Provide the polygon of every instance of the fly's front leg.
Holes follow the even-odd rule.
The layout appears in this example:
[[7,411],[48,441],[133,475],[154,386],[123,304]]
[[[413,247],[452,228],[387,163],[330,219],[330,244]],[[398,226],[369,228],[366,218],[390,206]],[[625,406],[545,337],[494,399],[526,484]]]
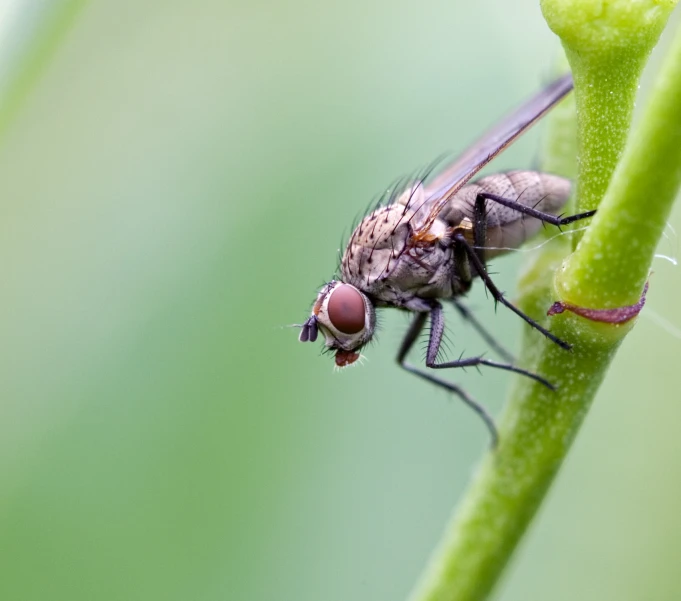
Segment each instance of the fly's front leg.
[[423,379],[443,388],[452,393],[456,394],[461,400],[478,414],[481,418],[490,432],[491,440],[491,446],[496,447],[498,443],[498,435],[496,427],[492,418],[482,406],[465,392],[462,388],[442,378],[414,366],[406,361],[406,356],[416,341],[426,322],[428,315],[427,313],[418,313],[414,318],[401,344],[397,357],[397,362],[401,367]]
[[[565,217],[561,216],[556,216],[549,213],[543,212],[522,204],[514,200],[512,200],[490,193],[482,192],[477,196],[475,205],[477,210],[479,200],[484,204],[484,200],[487,199],[522,213],[540,220],[544,223],[548,223],[560,227],[593,216],[596,212],[596,210],[589,211]],[[482,238],[484,244],[486,238]]]
[[[460,387],[446,380],[410,364],[406,360],[406,356],[418,337],[426,322],[428,314],[419,312],[414,319],[400,347],[397,358],[399,365],[408,371],[447,390],[456,394],[483,419],[490,432],[492,440],[492,446],[496,446],[498,441],[498,434],[493,420],[486,410]],[[431,325],[426,361],[427,368],[440,369],[462,367],[475,367],[484,365],[518,373],[531,378],[553,390],[549,382],[537,375],[509,364],[499,363],[479,357],[475,357],[454,361],[438,363],[437,358],[444,330],[444,319],[441,304],[434,303],[430,313]]]

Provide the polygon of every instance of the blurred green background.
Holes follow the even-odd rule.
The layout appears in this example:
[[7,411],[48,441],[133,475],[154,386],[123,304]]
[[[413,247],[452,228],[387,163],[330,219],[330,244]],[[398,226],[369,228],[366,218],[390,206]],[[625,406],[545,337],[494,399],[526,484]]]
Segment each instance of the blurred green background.
[[[369,348],[367,365],[338,374],[317,346],[297,344],[297,330],[285,326],[303,321],[319,285],[334,275],[340,241],[367,202],[397,177],[422,166],[443,152],[458,152],[488,125],[542,85],[559,50],[534,1],[314,2],[121,1],[116,2],[0,1],[0,250],[2,293],[0,364],[0,599],[9,601],[98,600],[370,601],[406,598],[489,439],[478,418],[455,400],[398,370],[393,358],[407,321],[386,310],[379,344]],[[637,327],[623,345],[562,473],[496,594],[502,601],[679,599],[681,595],[681,435],[681,332],[655,322],[663,317],[680,328],[681,269],[656,259],[648,303]],[[497,414],[511,380],[507,374],[456,373],[456,378]],[[475,289],[469,302],[508,346],[515,347],[521,324]],[[538,136],[533,131],[494,164],[499,168],[531,166],[536,157]],[[485,347],[451,314],[452,353],[473,353]],[[494,263],[501,287],[512,291],[523,252]],[[679,258],[678,236],[671,230],[660,252]],[[681,232],[681,211],[675,211],[670,224]]]

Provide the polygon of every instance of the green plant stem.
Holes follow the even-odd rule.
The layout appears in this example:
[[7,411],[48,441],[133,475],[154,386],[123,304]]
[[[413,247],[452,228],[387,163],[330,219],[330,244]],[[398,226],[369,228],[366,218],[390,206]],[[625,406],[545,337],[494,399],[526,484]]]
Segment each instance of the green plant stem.
[[625,62],[615,61],[614,65],[606,61],[592,66],[577,64],[585,60],[567,47],[566,52],[575,80],[575,100],[577,105],[579,150],[578,177],[579,184],[577,205],[580,212],[596,209],[604,195],[625,145],[634,108],[637,86],[645,61],[636,56]]
[[[550,318],[551,330],[575,346],[570,353],[544,340],[539,341],[536,332],[525,331],[521,362],[549,379],[558,389],[554,393],[528,379],[517,379],[500,425],[500,444],[496,451],[487,454],[412,599],[416,601],[482,601],[490,593],[541,503],[573,441],[613,357],[635,320],[620,324],[593,322],[569,312]],[[579,169],[584,205],[594,202],[607,190],[597,216],[569,261],[563,262],[566,243],[562,238],[547,246],[547,251],[527,270],[521,282],[521,309],[546,323],[545,312],[555,298],[592,308],[608,308],[638,302],[654,251],[681,180],[681,35],[679,31],[653,90],[646,111],[621,155],[637,81],[627,81],[631,91],[615,93],[617,101],[628,105],[611,113],[614,144],[608,149],[586,131],[590,122],[603,136],[609,125],[597,115],[584,116],[584,112],[598,113],[609,103],[608,80],[590,79],[589,75],[575,76],[576,86],[599,86],[604,89],[577,92],[577,101],[580,112],[580,148],[596,162],[599,151],[606,152],[602,173],[596,163]],[[617,71],[619,67],[608,54],[604,63]],[[572,64],[574,70],[584,69],[586,65]],[[615,170],[615,165],[620,154],[623,160]],[[555,282],[547,275],[556,273]]]
[[[609,308],[631,304],[637,301],[644,283],[648,277],[650,265],[667,220],[681,180],[681,125],[678,120],[681,108],[681,34],[678,31],[666,61],[656,81],[644,119],[627,148],[613,180],[594,220],[593,227],[585,233],[579,248],[568,260],[556,283],[560,297],[580,306]],[[611,260],[618,256],[623,260]]]
[[594,379],[591,374],[593,362],[606,363],[616,351],[613,346],[584,353],[567,354],[555,346],[546,348],[540,367],[553,373],[569,374],[570,382],[564,376],[558,383],[559,389],[566,392],[556,394],[540,387],[529,390],[519,387],[502,421],[500,432],[501,443],[497,451],[486,456],[465,498],[449,528],[443,544],[437,553],[415,599],[432,601],[477,600],[485,599],[494,586],[547,491],[580,425],[603,375]]

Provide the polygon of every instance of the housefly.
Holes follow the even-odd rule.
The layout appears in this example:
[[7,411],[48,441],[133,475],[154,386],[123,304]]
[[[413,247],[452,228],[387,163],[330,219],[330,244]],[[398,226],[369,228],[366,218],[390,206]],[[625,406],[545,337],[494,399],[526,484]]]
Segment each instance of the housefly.
[[[496,362],[479,356],[451,361],[439,361],[438,355],[444,332],[443,300],[452,302],[489,343],[494,340],[458,299],[469,291],[475,278],[480,278],[495,301],[504,305],[553,342],[566,349],[570,347],[506,299],[493,282],[486,268],[487,260],[509,249],[518,248],[544,224],[563,226],[591,216],[595,210],[565,217],[557,215],[570,196],[571,182],[559,176],[533,171],[512,171],[490,175],[472,182],[472,177],[505,149],[567,94],[573,87],[571,75],[566,75],[550,84],[491,129],[454,161],[434,177],[424,174],[396,187],[385,201],[363,218],[350,237],[340,263],[340,278],[326,283],[319,292],[310,316],[301,327],[300,340],[315,342],[321,329],[327,349],[334,351],[336,366],[345,367],[357,361],[363,348],[375,334],[377,307],[394,307],[412,312],[415,316],[398,350],[397,361],[401,367],[457,395],[482,417],[490,431],[493,445],[497,443],[497,432],[493,421],[484,408],[458,386],[436,375],[433,370],[484,365],[519,373],[552,388],[551,384],[540,376],[513,365],[513,359],[501,351],[507,362]],[[430,328],[424,369],[407,362],[408,353],[429,319]]]

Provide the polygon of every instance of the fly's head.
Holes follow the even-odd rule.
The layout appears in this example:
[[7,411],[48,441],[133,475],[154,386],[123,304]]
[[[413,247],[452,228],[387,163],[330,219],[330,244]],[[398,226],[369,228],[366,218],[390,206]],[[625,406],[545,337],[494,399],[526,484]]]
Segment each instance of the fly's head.
[[355,362],[360,356],[359,350],[373,337],[375,326],[375,308],[370,299],[354,286],[340,281],[331,281],[322,288],[313,306],[311,316],[304,322],[299,338],[301,342],[315,342],[320,328],[325,338],[326,348],[335,350],[335,362],[338,367],[345,367]]

